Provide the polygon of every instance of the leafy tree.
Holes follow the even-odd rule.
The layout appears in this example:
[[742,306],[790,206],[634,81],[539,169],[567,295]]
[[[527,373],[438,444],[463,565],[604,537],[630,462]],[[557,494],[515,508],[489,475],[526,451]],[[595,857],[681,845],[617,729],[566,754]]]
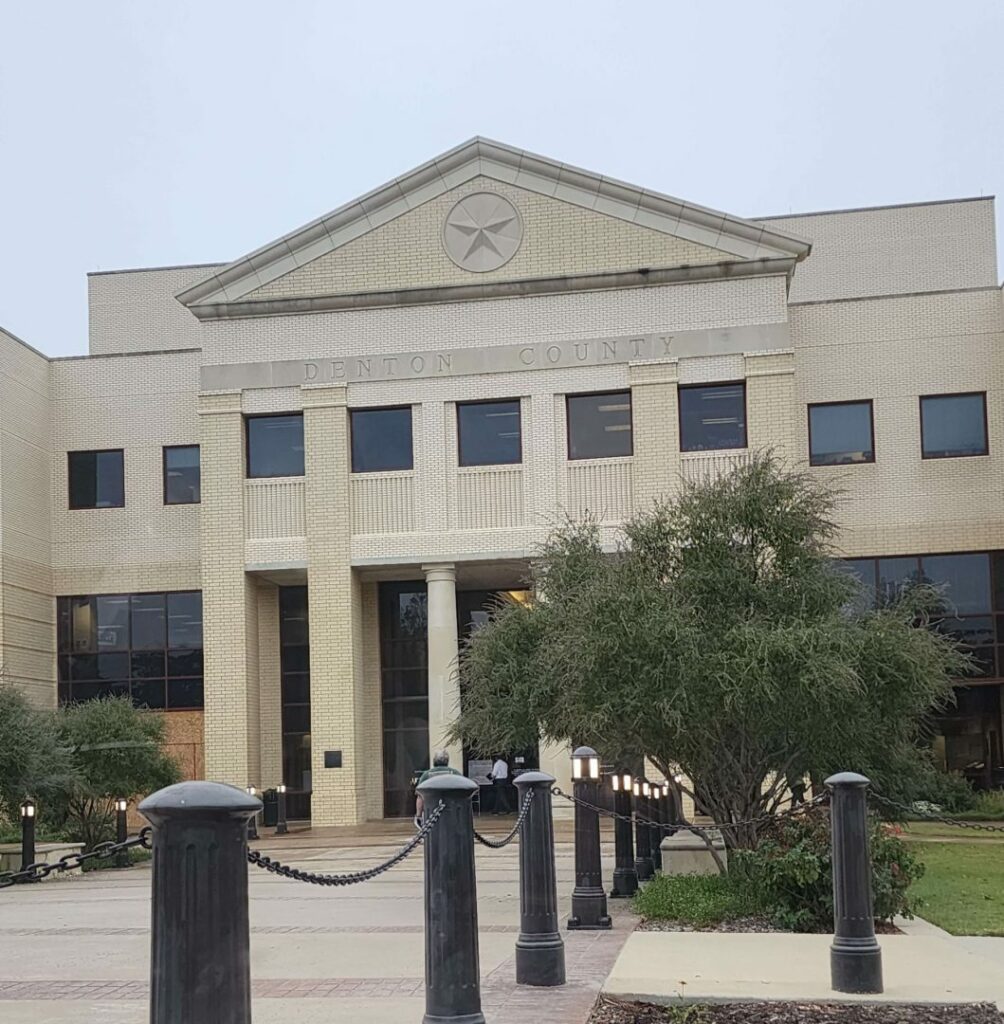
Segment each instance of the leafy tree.
[[70,751],[60,740],[53,713],[34,708],[22,693],[0,672],[0,819],[17,822],[20,803],[27,795],[36,798],[42,805],[67,789],[76,779],[76,767]]
[[62,741],[73,750],[80,774],[65,796],[65,813],[88,850],[110,836],[114,817],[113,799],[147,794],[179,780],[180,773],[176,762],[163,752],[164,722],[160,716],[136,709],[127,697],[115,697],[68,705],[59,711],[59,725]]
[[[462,706],[455,733],[476,750],[518,749],[542,739],[592,744],[608,759],[632,765],[647,755],[668,778],[678,767],[692,782],[696,803],[719,823],[744,821],[776,810],[790,778],[848,769],[862,770],[882,786],[924,766],[918,747],[925,715],[951,701],[951,678],[965,672],[967,661],[950,638],[927,626],[941,595],[921,583],[878,609],[863,610],[855,581],[834,565],[833,493],[765,452],[717,480],[685,486],[675,499],[660,503],[625,526],[625,542],[615,553],[603,552],[595,522],[570,522],[554,532],[535,567],[536,604],[503,606],[472,637],[461,654]],[[757,845],[756,827],[727,829],[727,841],[743,848]]]

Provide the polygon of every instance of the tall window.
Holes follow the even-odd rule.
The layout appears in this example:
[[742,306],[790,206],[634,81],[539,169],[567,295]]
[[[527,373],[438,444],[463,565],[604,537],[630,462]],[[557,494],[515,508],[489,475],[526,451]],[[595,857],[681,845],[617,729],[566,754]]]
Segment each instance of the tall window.
[[868,400],[808,405],[810,464],[816,466],[840,465],[875,462],[872,401]]
[[70,509],[92,509],[124,506],[124,453],[122,449],[68,452],[68,492]]
[[413,464],[412,408],[408,407],[369,409],[357,409],[350,412],[352,464],[352,471],[357,473],[382,471],[411,470]]
[[980,393],[921,396],[920,402],[922,457],[927,458],[940,458],[988,455],[988,440],[986,420],[986,394]]
[[461,466],[516,464],[522,462],[520,400],[459,403],[457,407],[459,451],[459,462]]
[[247,476],[253,478],[304,476],[304,435],[302,414],[279,415],[249,416],[246,420]]
[[745,397],[745,383],[739,382],[730,384],[686,386],[679,386],[680,443],[681,451],[687,452],[747,447]]
[[59,699],[61,703],[87,700],[108,695],[129,695],[136,706],[172,710],[199,708],[203,707],[203,640],[201,591],[104,595],[64,597],[57,598]]
[[196,445],[191,446],[164,446],[163,451],[163,480],[164,504],[193,504],[201,502],[200,448]]
[[427,594],[425,583],[382,583],[379,590],[381,662],[384,790],[384,814],[388,817],[409,816],[414,810],[412,784],[414,777],[429,764],[427,625]]
[[290,818],[305,819],[310,818],[310,798],[312,786],[310,702],[310,667],[308,611],[308,591],[306,586],[289,586],[279,588],[279,606],[283,779],[288,788],[287,813]]
[[854,606],[861,609],[883,604],[895,599],[905,587],[919,582],[940,587],[943,595],[941,612],[937,620],[937,629],[953,636],[968,648],[976,661],[975,675],[996,678],[1004,676],[1004,552],[974,553],[853,559],[837,562],[838,567],[857,578],[862,587]]
[[632,452],[632,412],[630,391],[566,396],[568,447],[569,460],[630,456]]

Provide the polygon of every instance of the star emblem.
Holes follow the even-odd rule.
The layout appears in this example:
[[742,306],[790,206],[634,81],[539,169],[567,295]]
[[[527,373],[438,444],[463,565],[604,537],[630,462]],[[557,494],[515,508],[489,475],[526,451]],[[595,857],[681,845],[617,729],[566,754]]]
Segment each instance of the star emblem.
[[448,214],[444,226],[444,246],[451,259],[461,268],[474,272],[484,272],[496,269],[509,261],[519,248],[522,235],[522,224],[516,210],[508,200],[495,193],[475,193],[459,201]]

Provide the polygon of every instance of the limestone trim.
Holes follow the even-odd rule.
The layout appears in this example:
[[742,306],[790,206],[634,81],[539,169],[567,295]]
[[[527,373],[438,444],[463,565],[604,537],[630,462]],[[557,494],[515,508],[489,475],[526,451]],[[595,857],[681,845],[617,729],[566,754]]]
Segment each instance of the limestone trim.
[[231,302],[476,177],[487,176],[530,191],[718,249],[746,260],[781,256],[800,260],[810,253],[811,243],[753,222],[612,179],[477,136],[433,160],[218,270],[201,282],[177,294],[178,301],[190,308]]

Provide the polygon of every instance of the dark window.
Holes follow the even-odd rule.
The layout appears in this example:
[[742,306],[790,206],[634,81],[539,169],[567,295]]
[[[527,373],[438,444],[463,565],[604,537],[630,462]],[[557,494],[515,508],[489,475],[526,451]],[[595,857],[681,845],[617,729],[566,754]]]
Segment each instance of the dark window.
[[461,403],[457,405],[459,448],[459,462],[461,466],[516,464],[521,463],[521,420],[519,399],[510,401]]
[[566,396],[568,443],[568,456],[569,460],[630,456],[632,452],[632,415],[630,391]]
[[304,476],[304,438],[302,413],[272,416],[254,416],[246,418],[247,476],[253,478],[296,476]]
[[920,401],[922,454],[924,458],[938,458],[988,455],[988,442],[986,418],[986,397],[984,393],[921,396]]
[[200,447],[196,446],[166,446],[163,450],[163,484],[165,504],[190,504],[199,503],[201,499],[200,492]]
[[683,386],[679,388],[680,447],[683,452],[741,448],[747,447],[745,403],[745,384],[741,382],[717,385]]
[[874,462],[875,458],[874,448],[872,402],[866,401],[817,404],[808,406],[810,464],[816,466],[839,465]]
[[124,454],[122,449],[95,451],[68,452],[68,484],[70,509],[92,509],[124,506]]
[[200,591],[63,597],[57,599],[59,700],[63,703],[78,702],[112,694],[129,695],[136,706],[173,710],[203,707],[202,599]]
[[294,819],[309,819],[312,784],[310,705],[309,613],[307,586],[285,586],[279,588],[280,689],[281,698],[283,781],[287,788],[287,815]]
[[380,585],[379,605],[380,623],[384,794],[384,814],[388,817],[408,816],[414,812],[413,780],[429,763],[427,644],[427,599],[425,585],[420,583],[385,583]]
[[351,410],[351,428],[352,471],[356,473],[413,469],[412,408],[408,407]]

